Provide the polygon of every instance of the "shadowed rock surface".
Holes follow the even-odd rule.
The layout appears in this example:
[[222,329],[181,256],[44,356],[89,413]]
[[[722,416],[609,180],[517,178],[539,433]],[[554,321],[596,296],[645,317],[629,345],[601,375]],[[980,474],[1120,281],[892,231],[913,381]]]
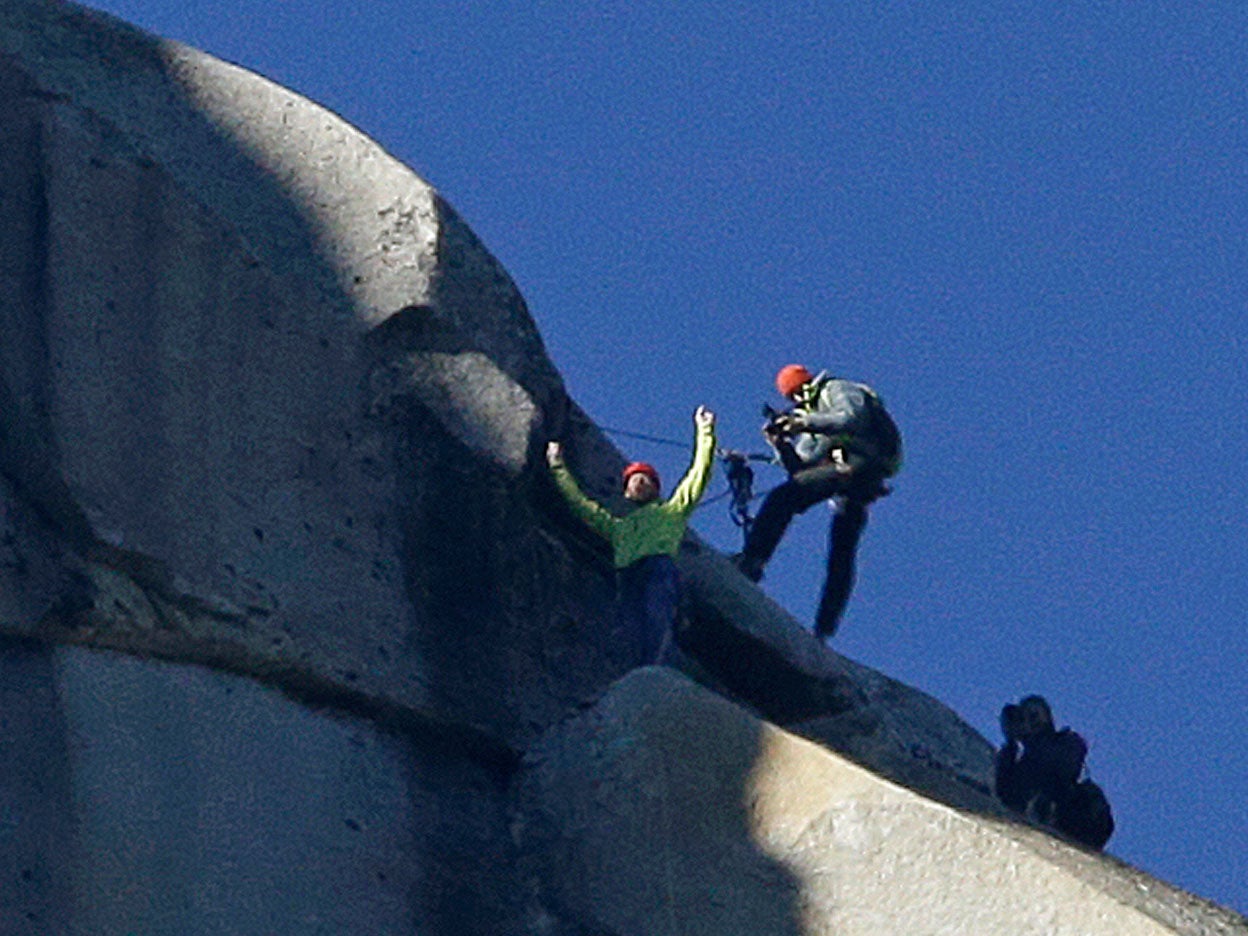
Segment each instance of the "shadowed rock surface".
[[559,437],[590,492],[610,502],[622,458],[569,398],[514,284],[435,190],[334,114],[249,72],[69,3],[0,0],[0,604],[0,933],[426,933],[571,934],[907,932],[1248,933],[1243,918],[1002,817],[989,793],[992,746],[936,700],[829,652],[706,546],[690,537],[680,561],[690,590],[678,669],[634,671],[633,642],[613,627],[611,562],[552,492],[539,456],[547,437]]
[[667,669],[642,668],[621,679],[594,708],[559,727],[528,752],[521,792],[526,871],[540,885],[546,904],[612,933],[936,934],[941,933],[1136,934],[1241,932],[1243,922],[1109,859],[1062,844],[1041,832],[998,818],[956,810],[881,779],[869,770],[756,718]]

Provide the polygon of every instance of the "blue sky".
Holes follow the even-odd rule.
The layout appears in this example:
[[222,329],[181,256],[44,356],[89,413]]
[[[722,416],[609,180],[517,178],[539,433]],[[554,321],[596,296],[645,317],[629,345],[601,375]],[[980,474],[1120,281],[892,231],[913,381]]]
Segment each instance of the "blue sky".
[[[943,700],[994,741],[1000,705],[1038,691],[1091,742],[1090,769],[1113,801],[1119,826],[1109,852],[1199,894],[1248,912],[1248,760],[1243,727],[1248,701],[1248,502],[1248,331],[1248,6],[1237,2],[934,3],[684,2],[331,3],[318,0],[112,0],[92,5],[255,70],[328,106],[370,134],[444,193],[516,280],[572,393],[601,425],[685,441],[697,403],[718,411],[724,445],[752,449],[776,368],[793,360],[873,384],[891,406],[907,440],[907,463],[893,496],[876,507],[860,555],[860,582],[833,647]],[[795,522],[762,585],[804,622],[814,613],[829,515],[819,506]],[[676,478],[688,457],[680,449],[620,437],[621,449]],[[700,510],[695,526],[714,546],[735,552],[740,540],[721,503]],[[774,469],[760,468],[760,489],[780,481]]]

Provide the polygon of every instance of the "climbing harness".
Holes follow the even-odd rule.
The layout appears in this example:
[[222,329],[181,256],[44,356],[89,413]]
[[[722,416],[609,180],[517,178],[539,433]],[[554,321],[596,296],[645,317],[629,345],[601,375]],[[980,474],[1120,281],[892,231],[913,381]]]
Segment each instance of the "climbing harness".
[[750,511],[754,474],[744,453],[729,451],[721,455],[731,497],[729,509],[729,515],[733,522],[747,534],[753,521]]
[[748,533],[754,519],[750,511],[750,504],[770,491],[757,494],[753,491],[754,473],[748,462],[758,461],[774,464],[775,460],[771,455],[758,453],[746,453],[730,450],[721,450],[719,455],[723,463],[731,498],[729,512],[734,524],[741,528],[744,535]]

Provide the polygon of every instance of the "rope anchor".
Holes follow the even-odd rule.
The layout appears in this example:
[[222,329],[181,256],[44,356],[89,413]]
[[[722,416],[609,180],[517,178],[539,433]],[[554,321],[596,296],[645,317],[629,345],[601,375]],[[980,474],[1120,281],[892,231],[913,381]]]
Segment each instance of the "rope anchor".
[[754,473],[749,464],[749,457],[743,453],[734,451],[726,451],[721,455],[731,495],[729,513],[733,523],[747,533],[754,520],[750,512],[750,504],[753,499],[753,489]]

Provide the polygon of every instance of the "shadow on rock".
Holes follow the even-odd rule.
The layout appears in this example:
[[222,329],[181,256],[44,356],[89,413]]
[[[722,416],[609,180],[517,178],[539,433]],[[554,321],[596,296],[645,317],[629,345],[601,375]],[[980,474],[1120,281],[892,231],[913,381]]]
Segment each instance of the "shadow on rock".
[[548,734],[526,757],[517,796],[517,830],[521,848],[521,870],[533,898],[533,919],[577,922],[586,932],[628,936],[668,934],[719,936],[798,936],[805,931],[800,923],[801,883],[784,864],[767,853],[759,833],[759,817],[753,812],[755,776],[765,769],[762,724],[738,707],[702,689],[668,668],[648,667],[631,672],[594,705]]

